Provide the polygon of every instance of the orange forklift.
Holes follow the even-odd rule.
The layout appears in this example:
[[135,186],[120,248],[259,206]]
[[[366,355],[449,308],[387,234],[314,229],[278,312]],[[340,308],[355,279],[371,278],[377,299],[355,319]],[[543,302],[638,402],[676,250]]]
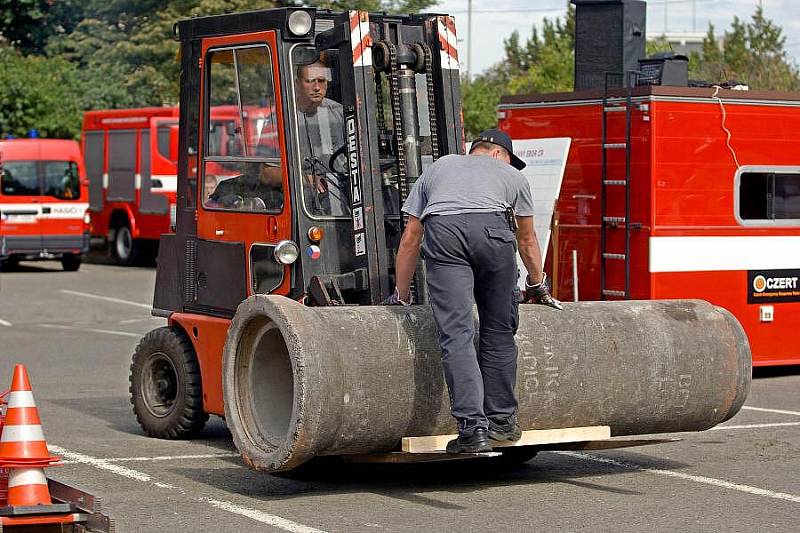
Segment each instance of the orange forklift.
[[[182,56],[176,233],[161,235],[153,314],[169,318],[170,326],[150,332],[138,347],[131,366],[130,389],[135,415],[148,435],[164,438],[182,438],[199,432],[210,414],[223,415],[222,352],[231,319],[242,301],[254,294],[280,294],[310,306],[377,304],[389,295],[395,253],[403,226],[400,205],[424,166],[443,154],[464,152],[455,28],[451,17],[435,15],[396,16],[355,11],[336,12],[304,8],[280,9],[190,19],[174,25]],[[217,109],[234,106],[238,113],[222,133],[213,118]],[[318,106],[309,105],[306,92],[324,96]]]
[[[455,26],[449,17],[438,15],[396,15],[286,8],[192,19],[175,24],[181,55],[177,220],[176,232],[161,236],[153,311],[170,323],[145,335],[133,353],[129,390],[135,413],[146,434],[162,438],[186,438],[200,431],[210,414],[223,416],[245,463],[263,472],[287,471],[323,454],[368,460],[411,461],[451,459],[441,445],[455,429],[443,380],[435,324],[429,305],[381,306],[393,285],[393,263],[405,221],[399,209],[424,167],[443,155],[464,152]],[[518,418],[525,437],[511,446],[485,453],[513,462],[527,461],[541,449],[592,449],[632,445],[608,437],[707,429],[733,416],[745,401],[750,383],[750,352],[741,326],[727,313],[699,300],[665,302],[592,302],[566,305],[564,312],[527,305],[519,312]],[[424,268],[419,267],[413,285],[414,301],[425,304]],[[225,123],[213,120],[220,109],[233,107],[237,113]]]

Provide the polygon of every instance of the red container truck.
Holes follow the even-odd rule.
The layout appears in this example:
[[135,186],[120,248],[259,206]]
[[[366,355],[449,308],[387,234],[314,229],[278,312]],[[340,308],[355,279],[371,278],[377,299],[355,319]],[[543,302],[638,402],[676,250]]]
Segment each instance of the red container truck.
[[700,298],[729,309],[745,327],[752,349],[754,365],[800,364],[800,339],[793,334],[800,321],[800,141],[800,93],[787,93],[651,86],[609,95],[601,91],[505,97],[498,109],[500,127],[514,138],[571,137],[572,141],[555,216],[548,265],[559,298],[584,300]]

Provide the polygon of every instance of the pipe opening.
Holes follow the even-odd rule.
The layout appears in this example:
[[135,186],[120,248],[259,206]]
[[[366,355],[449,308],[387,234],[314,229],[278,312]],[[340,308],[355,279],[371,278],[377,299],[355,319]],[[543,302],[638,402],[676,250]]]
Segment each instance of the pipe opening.
[[290,356],[281,331],[272,321],[265,317],[259,317],[251,321],[243,332],[236,359],[237,399],[244,428],[254,446],[269,453],[287,442],[291,426],[294,401],[294,377]]

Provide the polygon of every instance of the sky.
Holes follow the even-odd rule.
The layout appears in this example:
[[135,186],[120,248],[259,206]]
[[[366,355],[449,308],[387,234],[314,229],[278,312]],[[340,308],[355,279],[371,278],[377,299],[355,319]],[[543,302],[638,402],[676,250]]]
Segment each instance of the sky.
[[[504,57],[503,41],[516,29],[524,39],[529,37],[533,26],[540,27],[543,19],[563,17],[566,12],[567,0],[472,0],[472,56],[469,62],[473,74],[478,74]],[[647,36],[661,35],[665,29],[670,32],[707,32],[709,22],[713,24],[718,35],[729,29],[734,17],[749,20],[758,4],[758,0],[647,0]],[[761,0],[765,15],[783,28],[787,50],[795,61],[800,57],[800,3],[796,0]],[[459,40],[459,57],[462,61],[462,73],[467,70],[468,57],[467,44],[469,38],[468,17],[468,0],[440,0],[438,5],[429,10],[451,14],[456,18]]]

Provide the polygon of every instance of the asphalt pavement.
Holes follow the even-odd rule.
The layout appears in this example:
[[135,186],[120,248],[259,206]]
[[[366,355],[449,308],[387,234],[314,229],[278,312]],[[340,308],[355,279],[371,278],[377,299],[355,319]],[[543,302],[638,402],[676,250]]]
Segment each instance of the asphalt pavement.
[[24,263],[15,271],[0,273],[0,391],[8,387],[15,363],[26,363],[48,443],[66,465],[47,470],[48,475],[102,497],[104,510],[115,519],[118,532],[165,531],[415,532],[424,531],[605,531],[628,532],[651,531],[800,531],[800,366],[758,372],[744,410],[723,425],[706,432],[668,435],[678,441],[644,447],[598,452],[543,452],[523,466],[508,468],[485,461],[408,465],[353,465],[331,460],[291,476],[268,475],[249,470],[239,458],[223,421],[213,417],[198,440],[168,441],[146,438],[136,423],[128,398],[128,376],[131,354],[142,335],[166,322],[149,314],[156,271],[151,267],[116,267],[96,258],[74,273],[62,272],[58,262]]

